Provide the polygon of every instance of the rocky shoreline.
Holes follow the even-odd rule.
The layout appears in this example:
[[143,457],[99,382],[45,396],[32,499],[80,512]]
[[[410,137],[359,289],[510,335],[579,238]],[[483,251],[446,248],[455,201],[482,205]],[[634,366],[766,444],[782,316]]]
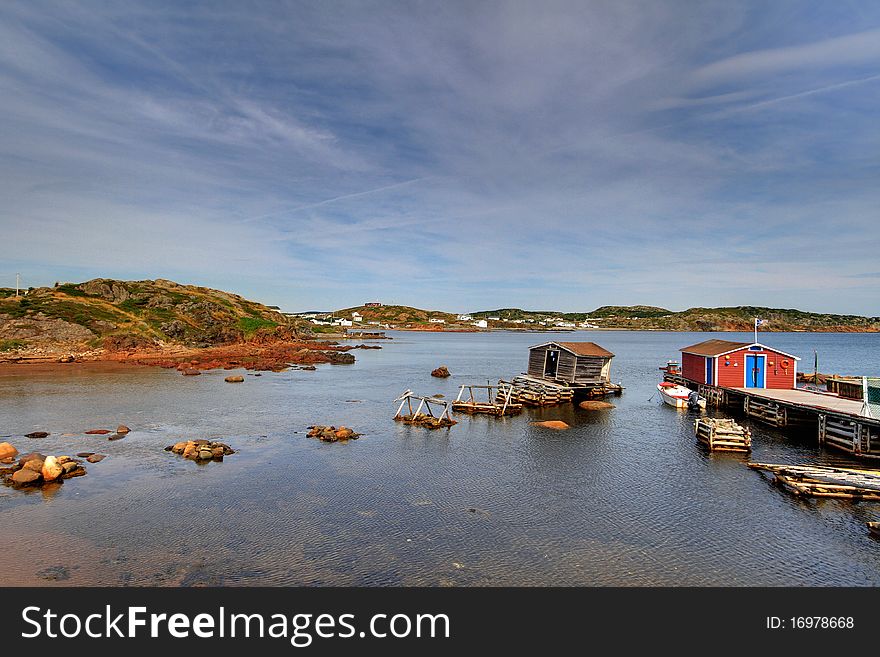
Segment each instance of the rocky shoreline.
[[254,371],[282,371],[294,366],[305,366],[299,369],[311,369],[318,364],[351,364],[355,362],[355,356],[349,352],[355,349],[376,349],[381,347],[373,345],[340,345],[334,341],[298,340],[285,341],[250,342],[203,348],[172,347],[128,350],[92,350],[75,353],[57,353],[48,352],[19,354],[0,356],[0,364],[16,365],[94,363],[104,362],[177,369],[183,373],[189,373],[217,369],[244,369]]

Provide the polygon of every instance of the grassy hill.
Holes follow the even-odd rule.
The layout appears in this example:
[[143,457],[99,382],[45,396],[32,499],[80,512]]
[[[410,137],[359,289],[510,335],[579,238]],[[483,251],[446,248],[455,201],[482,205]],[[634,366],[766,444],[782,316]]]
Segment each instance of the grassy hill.
[[281,326],[293,327],[291,320],[275,310],[237,295],[208,288],[180,284],[166,280],[123,281],[107,279],[96,279],[82,283],[65,283],[50,287],[30,289],[26,296],[14,297],[14,290],[0,289],[0,351],[39,346],[136,347],[154,343],[205,346],[240,342],[262,332],[272,331]]
[[414,325],[429,324],[430,318],[443,319],[448,323],[453,323],[457,321],[456,315],[437,311],[424,310],[408,306],[394,305],[385,305],[377,307],[360,306],[338,310],[333,313],[335,317],[350,318],[355,311],[364,317],[364,321],[377,321],[383,324],[404,325]]

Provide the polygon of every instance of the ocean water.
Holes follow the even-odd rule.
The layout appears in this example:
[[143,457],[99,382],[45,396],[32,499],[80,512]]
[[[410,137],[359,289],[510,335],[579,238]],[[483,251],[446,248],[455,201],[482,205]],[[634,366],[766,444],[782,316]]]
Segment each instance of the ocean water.
[[[22,451],[64,454],[95,450],[109,457],[53,490],[19,491],[0,486],[0,585],[379,585],[383,586],[612,585],[880,585],[880,542],[868,536],[864,521],[880,519],[880,503],[795,499],[744,465],[746,456],[709,454],[694,441],[691,415],[660,404],[654,394],[661,364],[678,356],[678,348],[710,337],[705,334],[619,331],[552,335],[519,333],[394,333],[381,350],[357,350],[355,365],[246,376],[245,384],[224,384],[225,371],[187,378],[172,370],[114,366],[20,367],[0,369],[0,433]],[[592,340],[615,352],[611,377],[627,386],[610,411],[588,412],[569,406],[531,410],[510,418],[458,415],[459,424],[447,430],[430,431],[393,422],[394,400],[404,389],[454,398],[460,384],[493,382],[525,370],[528,345],[553,339]],[[820,334],[762,334],[766,343],[804,358],[801,369],[812,369],[813,349],[818,350],[821,372],[880,375],[880,335]],[[813,434],[791,435],[753,423],[753,461],[855,463],[842,453],[820,449]],[[195,464],[162,450],[168,444],[190,438],[223,439],[239,452],[221,463]],[[304,435],[311,424],[345,424],[364,434],[359,440],[327,445]],[[133,429],[122,441],[81,434],[89,428],[113,428],[121,422]],[[561,433],[532,426],[531,421],[562,418],[572,428]],[[453,375],[441,381],[428,373],[444,363]],[[20,437],[35,429],[52,432],[45,440]],[[745,333],[715,337],[750,339]]]

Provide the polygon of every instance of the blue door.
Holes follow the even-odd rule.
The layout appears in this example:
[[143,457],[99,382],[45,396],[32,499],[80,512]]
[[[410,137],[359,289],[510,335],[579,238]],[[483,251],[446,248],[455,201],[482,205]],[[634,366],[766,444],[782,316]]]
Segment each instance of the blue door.
[[709,385],[713,385],[714,358],[705,358],[706,373],[705,376],[705,383]]
[[745,361],[745,388],[765,388],[765,361],[766,357],[763,355],[747,354]]

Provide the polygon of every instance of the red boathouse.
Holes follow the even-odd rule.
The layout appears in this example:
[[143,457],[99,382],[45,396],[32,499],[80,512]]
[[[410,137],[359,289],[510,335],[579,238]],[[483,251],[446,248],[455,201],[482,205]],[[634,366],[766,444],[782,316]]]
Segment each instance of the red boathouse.
[[682,376],[690,382],[733,388],[796,389],[797,364],[798,357],[766,346],[760,343],[735,342],[724,340],[712,339],[681,349],[682,357]]

